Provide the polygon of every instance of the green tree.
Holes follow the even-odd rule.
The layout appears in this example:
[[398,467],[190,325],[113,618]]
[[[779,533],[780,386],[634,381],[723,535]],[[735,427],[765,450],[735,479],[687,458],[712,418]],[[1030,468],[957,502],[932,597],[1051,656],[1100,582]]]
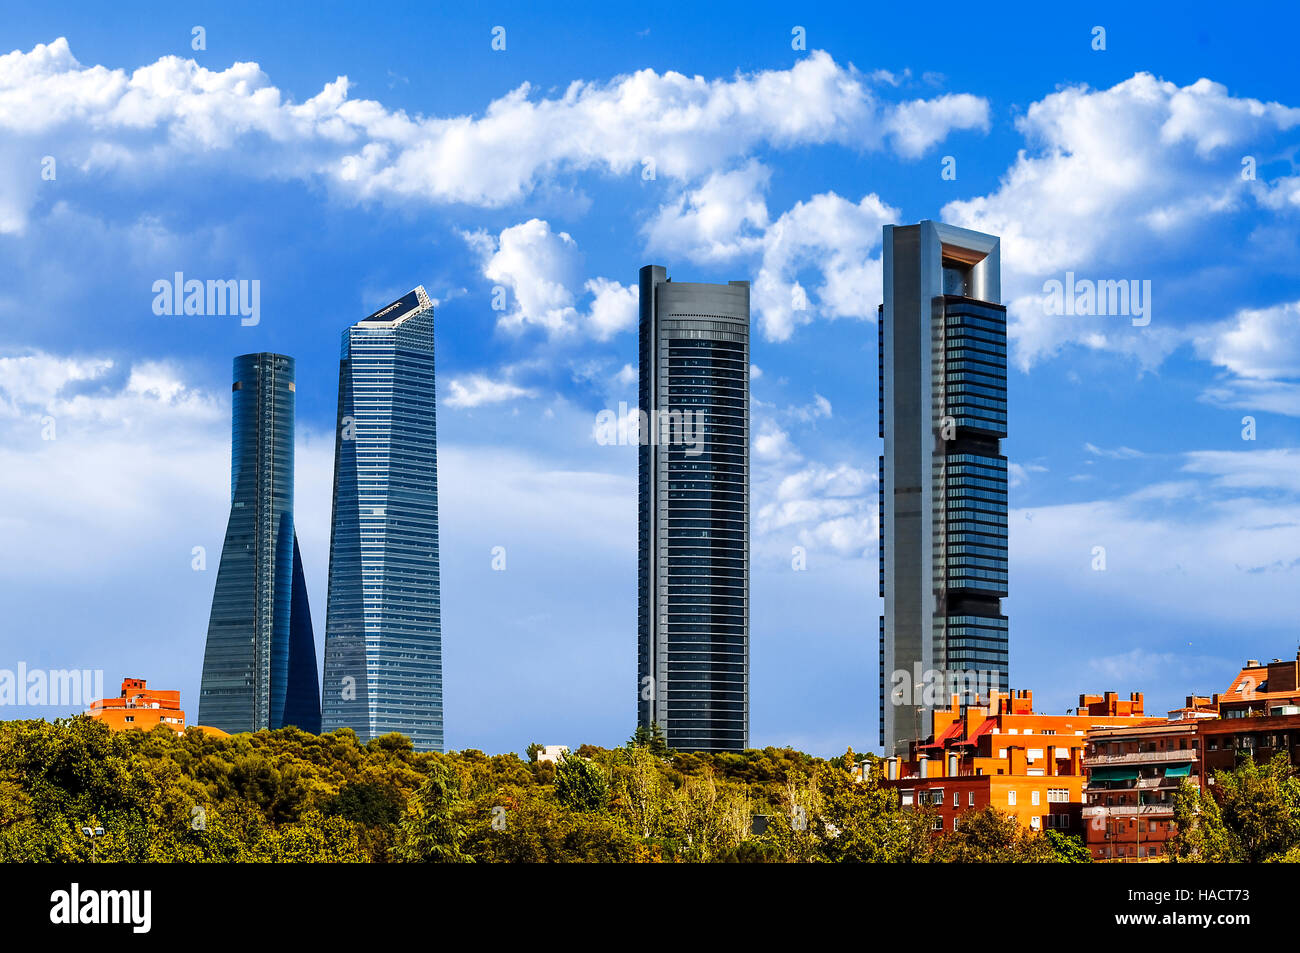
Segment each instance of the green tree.
[[1055,858],[1056,862],[1065,863],[1092,863],[1091,853],[1080,836],[1066,834],[1057,830],[1047,830],[1045,834],[1045,839]]
[[1173,857],[1175,861],[1228,862],[1261,862],[1287,855],[1300,846],[1300,781],[1286,754],[1280,754],[1264,764],[1246,758],[1233,770],[1216,772],[1211,787],[1203,792],[1189,781],[1184,781],[1175,795],[1175,832]]
[[647,749],[653,755],[657,757],[668,757],[671,753],[666,742],[664,732],[657,722],[652,722],[649,726],[639,723],[627,744],[628,748],[638,747]]
[[673,791],[669,798],[669,823],[673,839],[678,845],[678,852],[683,859],[700,862],[711,862],[729,854],[750,836],[752,805],[744,787],[719,779],[713,770],[709,769],[696,776],[684,777],[680,788]]
[[903,810],[898,790],[883,785],[879,766],[869,771],[864,782],[855,782],[847,765],[828,774],[823,785],[823,811],[826,823],[835,834],[825,840],[824,851],[826,859],[833,862],[869,863],[876,862],[914,863],[928,861],[934,852],[935,840],[931,833],[933,811],[917,808]]
[[327,817],[316,811],[310,811],[299,821],[266,831],[256,846],[254,859],[271,862],[308,863],[328,863],[361,862],[368,859],[362,848],[355,829],[350,823],[341,817]]
[[1243,861],[1262,862],[1276,855],[1285,853],[1300,843],[1300,783],[1287,755],[1281,752],[1268,762],[1258,763],[1246,758],[1234,771],[1221,773],[1215,777],[1214,793],[1225,825],[1239,846]]
[[402,822],[395,853],[397,860],[405,862],[433,862],[450,863],[471,862],[472,858],[461,849],[465,834],[463,826],[455,813],[461,802],[457,778],[447,765],[434,764],[428,778],[411,799]]
[[666,798],[665,790],[666,784],[655,756],[646,747],[633,747],[626,752],[624,762],[620,764],[615,785],[617,804],[629,827],[634,832],[646,840],[662,832]]
[[1175,830],[1168,855],[1170,862],[1230,862],[1241,860],[1239,847],[1225,825],[1218,805],[1212,794],[1202,791],[1198,784],[1185,778],[1173,795]]
[[1058,860],[1049,842],[1041,833],[1025,829],[1013,815],[1001,811],[990,805],[982,809],[969,811],[961,815],[958,829],[942,838],[936,853],[936,859],[949,862],[980,863],[995,863],[1052,862]]
[[556,766],[555,793],[560,804],[573,811],[601,813],[607,810],[609,797],[609,781],[604,772],[592,760],[572,754],[564,756]]

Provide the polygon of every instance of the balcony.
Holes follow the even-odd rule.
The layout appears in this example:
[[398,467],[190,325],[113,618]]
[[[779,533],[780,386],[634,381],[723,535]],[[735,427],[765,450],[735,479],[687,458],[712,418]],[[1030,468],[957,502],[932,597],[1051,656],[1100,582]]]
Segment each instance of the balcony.
[[1134,788],[1141,789],[1154,789],[1164,787],[1173,789],[1179,787],[1184,780],[1190,780],[1195,781],[1195,779],[1189,775],[1181,775],[1173,777],[1138,778]]
[[1085,755],[1083,763],[1087,766],[1138,764],[1160,762],[1193,762],[1198,760],[1198,751],[1194,749],[1130,753],[1111,755]]
[[1096,805],[1085,806],[1082,810],[1082,816],[1086,818],[1100,816],[1126,816],[1173,815],[1174,808],[1172,803],[1166,804],[1121,805],[1112,806]]

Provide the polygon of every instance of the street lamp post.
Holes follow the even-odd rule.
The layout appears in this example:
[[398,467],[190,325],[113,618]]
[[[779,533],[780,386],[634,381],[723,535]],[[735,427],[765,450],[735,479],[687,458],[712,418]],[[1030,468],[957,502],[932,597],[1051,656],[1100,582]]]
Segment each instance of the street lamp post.
[[87,827],[82,827],[81,831],[90,841],[92,856],[92,863],[96,862],[95,843],[95,838],[104,836],[105,832],[104,827],[97,827],[93,828]]

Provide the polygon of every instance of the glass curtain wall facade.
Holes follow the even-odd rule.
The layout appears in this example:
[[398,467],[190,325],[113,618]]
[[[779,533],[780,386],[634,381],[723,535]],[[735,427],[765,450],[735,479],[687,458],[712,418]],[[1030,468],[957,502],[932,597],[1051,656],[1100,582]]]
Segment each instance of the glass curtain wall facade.
[[1007,433],[1006,314],[1000,298],[999,242],[997,237],[925,220],[914,226],[884,227],[884,299],[878,324],[879,418],[885,453],[880,459],[880,594],[886,602],[879,628],[879,732],[885,755],[907,754],[909,740],[924,736],[933,707],[946,707],[954,693],[966,704],[993,690],[1008,691],[1008,625],[1000,603],[1007,594],[1007,462],[1000,445]]
[[394,731],[409,736],[418,750],[444,750],[439,568],[436,418],[434,362],[434,308],[423,286],[343,331],[340,370],[323,700],[324,731],[350,726],[363,741]]
[[198,713],[199,723],[234,733],[294,726],[313,733],[321,731],[316,651],[300,552],[294,526],[294,435],[295,387],[293,358],[261,352],[235,358],[232,393],[232,430],[231,509],[217,576],[205,649]]
[[670,748],[686,751],[739,751],[747,747],[749,722],[749,283],[738,280],[727,284],[673,283],[659,265],[640,270],[640,355],[639,398],[642,431],[639,452],[639,601],[638,725],[659,725]]

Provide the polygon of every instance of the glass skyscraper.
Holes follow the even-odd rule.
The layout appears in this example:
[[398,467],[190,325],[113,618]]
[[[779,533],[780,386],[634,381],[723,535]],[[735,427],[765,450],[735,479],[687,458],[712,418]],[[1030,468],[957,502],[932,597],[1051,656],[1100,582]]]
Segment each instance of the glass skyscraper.
[[886,755],[907,753],[909,740],[926,736],[929,711],[959,694],[963,705],[993,690],[1008,691],[1008,625],[1000,603],[1007,594],[1007,462],[999,443],[1007,434],[1006,310],[1000,303],[999,240],[993,236],[928,220],[912,226],[884,227],[884,300],[879,319],[880,429],[885,451],[880,460],[880,593],[886,603],[879,630],[880,739]]
[[295,387],[293,358],[261,352],[234,359],[231,509],[217,576],[206,643],[198,713],[200,723],[234,733],[294,726],[316,734],[321,729],[316,651],[301,558],[294,525],[294,435]]
[[661,266],[646,266],[640,270],[640,354],[639,399],[643,430],[639,450],[639,601],[638,725],[662,727],[669,747],[685,751],[739,751],[747,747],[749,722],[749,283],[737,280],[727,284],[673,283]]
[[418,288],[346,329],[342,335],[323,696],[323,725],[326,732],[350,726],[363,741],[394,731],[409,736],[418,750],[444,749],[439,569],[433,305],[423,287]]

